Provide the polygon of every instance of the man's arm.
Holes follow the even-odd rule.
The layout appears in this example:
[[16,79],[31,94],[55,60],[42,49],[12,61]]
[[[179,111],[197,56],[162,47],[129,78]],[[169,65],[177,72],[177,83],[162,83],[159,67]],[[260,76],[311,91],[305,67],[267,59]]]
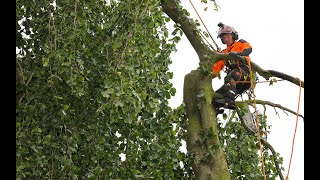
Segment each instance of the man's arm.
[[217,77],[221,70],[224,68],[225,64],[223,60],[219,60],[219,61],[215,63],[212,69],[213,77]]
[[237,52],[238,55],[243,56],[249,56],[250,53],[251,55],[252,49],[252,48],[250,44],[246,41],[242,39],[240,39],[239,42],[240,42],[243,49],[243,51],[241,52]]

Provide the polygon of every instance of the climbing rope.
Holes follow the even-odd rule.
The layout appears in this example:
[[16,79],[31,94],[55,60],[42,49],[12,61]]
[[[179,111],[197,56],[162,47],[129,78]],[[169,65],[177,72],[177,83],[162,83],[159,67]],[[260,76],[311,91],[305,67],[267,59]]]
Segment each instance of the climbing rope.
[[[221,49],[219,48],[217,44],[212,37],[210,33],[202,20],[196,9],[191,1],[191,0],[188,1],[191,3],[191,4],[197,15],[201,21],[207,32],[215,45],[217,49],[217,50],[214,51],[220,52]],[[212,47],[211,44],[210,46]]]
[[[256,103],[255,99],[254,90],[252,79],[253,79],[251,67],[250,60],[248,62],[250,70],[250,75],[251,79],[250,82],[246,81],[235,81],[232,83],[251,83],[251,90],[253,95],[254,101],[254,105],[256,116],[256,125],[258,132],[258,137],[260,145],[260,152],[262,164],[263,172],[264,172],[263,158],[261,152],[261,148],[260,135],[258,125],[258,117],[256,107]],[[296,114],[296,124],[294,132],[294,134],[292,142],[292,147],[289,164],[288,170],[286,178],[286,180],[288,180],[292,158],[294,147],[294,143],[297,127],[298,123],[299,109],[300,105],[300,101],[302,85],[300,78],[299,80],[299,85],[300,89],[299,90],[298,107]],[[254,83],[262,83],[271,82],[269,81],[261,81],[257,82]],[[277,81],[284,81],[281,79],[274,79],[275,83]],[[264,180],[266,177],[264,173],[264,175]]]
[[251,88],[253,96],[254,102],[254,106],[256,118],[256,126],[258,137],[259,144],[260,148],[260,154],[262,165],[262,169],[264,177],[264,180],[266,180],[266,176],[264,167],[264,163],[262,149],[261,141],[260,136],[260,131],[258,123],[258,113],[256,105],[256,100],[254,92],[253,76],[251,66],[250,60],[251,59],[247,60],[249,67],[250,75],[251,79],[250,77]]
[[212,50],[216,51],[213,47],[204,36],[201,32],[200,32],[201,37],[205,40]]
[[289,172],[290,172],[290,168],[292,157],[294,146],[294,142],[297,128],[298,122],[298,116],[300,103],[301,91],[301,80],[299,79],[300,88],[299,91],[298,106],[296,116],[296,124],[295,128],[294,133],[292,144],[292,148],[290,158],[288,170],[286,178],[286,180],[288,180]]

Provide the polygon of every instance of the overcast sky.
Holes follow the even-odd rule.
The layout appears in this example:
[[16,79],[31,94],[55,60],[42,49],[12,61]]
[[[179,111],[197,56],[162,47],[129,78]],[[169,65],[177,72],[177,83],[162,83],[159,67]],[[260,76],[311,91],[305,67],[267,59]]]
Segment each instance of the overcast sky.
[[[250,43],[253,48],[250,59],[262,68],[268,70],[275,70],[298,78],[304,81],[304,0],[271,0],[267,1],[247,0],[216,0],[220,8],[216,11],[213,10],[213,3],[201,4],[201,0],[192,0],[193,3],[213,38],[221,49],[225,48],[220,39],[217,39],[218,23],[223,22],[224,24],[233,26],[239,34],[239,39],[244,39]],[[267,140],[284,159],[283,165],[285,169],[282,176],[286,177],[288,171],[295,129],[297,124],[297,126],[289,175],[290,180],[304,180],[304,124],[303,119],[299,117],[296,125],[296,115],[283,113],[283,111],[277,109],[278,115],[273,108],[268,108],[268,124],[272,125]],[[296,112],[298,111],[299,98],[300,98],[299,113],[304,116],[304,89],[301,87],[301,96],[299,96],[300,87],[286,81],[280,81],[270,87],[268,83],[258,83],[254,91],[257,99],[270,101],[274,103],[279,104]],[[184,35],[177,47],[178,51],[171,55],[173,63],[170,67],[170,71],[174,73],[172,81],[177,91],[176,95],[170,99],[169,104],[173,107],[179,106],[183,100],[183,86],[184,76],[198,67],[199,59],[196,53]],[[188,0],[181,0],[182,5],[188,10],[192,18],[200,21],[192,6]],[[223,79],[214,78],[213,83],[213,89],[216,90],[223,84]],[[210,38],[208,40],[214,48],[215,47]],[[259,81],[266,81],[261,76]],[[203,11],[205,7],[209,7],[207,11]],[[204,31],[204,25],[200,25]]]

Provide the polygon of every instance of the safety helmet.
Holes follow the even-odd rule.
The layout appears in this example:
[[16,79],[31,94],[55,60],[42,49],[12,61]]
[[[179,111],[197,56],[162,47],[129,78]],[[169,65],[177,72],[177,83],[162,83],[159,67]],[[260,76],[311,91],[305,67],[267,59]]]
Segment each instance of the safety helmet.
[[232,26],[226,25],[221,22],[219,23],[218,24],[219,29],[218,33],[218,37],[216,38],[221,38],[222,43],[225,44],[222,37],[225,34],[231,34],[233,38],[234,41],[238,39],[238,33]]

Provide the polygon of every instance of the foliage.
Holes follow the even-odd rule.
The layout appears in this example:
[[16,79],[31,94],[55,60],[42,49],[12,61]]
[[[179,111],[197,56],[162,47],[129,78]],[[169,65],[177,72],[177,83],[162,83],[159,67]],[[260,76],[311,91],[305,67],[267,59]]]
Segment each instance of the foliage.
[[[30,1],[16,0],[16,45],[19,50],[16,57],[16,179],[137,179],[141,178],[170,179],[194,179],[191,165],[192,157],[179,151],[181,140],[186,140],[187,119],[184,104],[173,110],[168,105],[168,99],[175,94],[175,89],[169,81],[174,74],[167,69],[171,62],[170,55],[182,36],[181,31],[176,25],[170,38],[167,23],[170,19],[162,12],[159,0],[140,1],[136,0],[106,1],[63,0],[59,1],[52,0]],[[253,173],[252,177],[261,177],[256,142],[253,137],[247,134],[237,121],[230,121],[229,125],[220,131],[220,136],[225,143],[225,150],[228,155],[227,159],[233,177]],[[266,167],[271,176],[274,172],[270,154],[265,149]],[[242,153],[236,151],[239,146]]]
[[[260,153],[260,148],[257,136],[250,134],[243,126],[240,121],[238,117],[232,115],[228,115],[224,114],[224,117],[230,117],[229,119],[225,118],[224,121],[220,119],[219,122],[220,131],[219,132],[220,140],[223,144],[224,149],[227,156],[227,160],[232,179],[246,179],[259,180],[264,178],[263,176]],[[273,155],[270,150],[266,147],[262,146],[263,159],[264,163],[264,167],[267,179],[276,179],[277,175],[277,172],[275,168],[274,159]],[[269,132],[270,126],[268,126],[266,122],[267,116],[258,112],[258,119],[260,130],[260,138],[266,140]],[[283,159],[277,153],[277,159],[280,165],[282,163]]]
[[[113,1],[85,1],[81,0],[65,1],[27,1],[17,0],[16,17],[16,45],[20,50],[16,57],[16,102],[16,155],[17,179],[133,179],[147,177],[152,178],[180,178],[185,174],[179,163],[186,156],[178,150],[182,143],[176,137],[177,131],[173,129],[173,123],[174,117],[171,109],[168,105],[168,99],[175,94],[175,90],[169,81],[172,77],[172,73],[168,71],[168,66],[171,62],[169,55],[175,48],[176,41],[169,41],[169,33],[165,25],[168,19],[161,10],[158,0],[140,1],[135,0]],[[125,155],[125,160],[121,160],[119,154]]]

